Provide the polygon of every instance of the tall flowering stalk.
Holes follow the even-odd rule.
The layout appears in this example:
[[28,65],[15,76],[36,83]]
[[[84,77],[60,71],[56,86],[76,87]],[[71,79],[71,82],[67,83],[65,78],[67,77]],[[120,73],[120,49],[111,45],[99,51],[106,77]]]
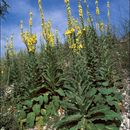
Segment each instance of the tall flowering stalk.
[[42,3],[41,0],[38,0],[38,3],[40,12],[40,16],[42,21],[41,20],[42,31],[42,35],[45,40],[47,44],[48,45],[52,47],[54,47],[55,39],[54,40],[54,35],[51,30],[51,25],[52,27],[51,22],[52,21],[45,22],[44,15],[42,7]]
[[93,25],[93,21],[90,13],[89,8],[87,1],[88,0],[84,0],[85,6],[86,4],[86,9],[87,19],[87,23],[88,27],[89,25]]
[[10,36],[10,40],[8,37],[6,40],[6,52],[9,57],[13,57],[15,53],[14,48],[14,35],[13,34]]
[[80,20],[82,27],[83,28],[84,28],[84,24],[83,15],[83,11],[82,6],[80,0],[78,0],[78,9]]
[[110,2],[108,0],[107,5],[107,11],[108,23],[108,31],[110,28]]
[[96,28],[98,31],[100,24],[99,26],[100,21],[99,18],[100,12],[98,4],[98,0],[95,1],[96,7]]
[[20,22],[21,36],[22,40],[25,44],[29,53],[34,53],[36,49],[37,38],[35,33],[34,35],[32,32],[32,15],[33,15],[31,11],[30,12],[29,27],[30,31],[28,31],[24,32],[23,29],[23,21]]
[[69,0],[64,0],[66,7],[67,12],[68,24],[68,29],[71,29],[72,27],[72,23],[71,14],[71,10]]

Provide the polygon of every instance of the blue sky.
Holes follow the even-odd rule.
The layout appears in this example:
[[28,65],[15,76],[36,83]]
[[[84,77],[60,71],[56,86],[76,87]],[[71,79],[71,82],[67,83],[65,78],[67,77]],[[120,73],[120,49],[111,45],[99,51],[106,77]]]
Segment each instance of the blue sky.
[[[2,55],[4,53],[4,49],[6,37],[9,37],[13,32],[14,34],[14,41],[15,49],[17,50],[24,49],[25,47],[24,42],[23,44],[20,35],[20,31],[19,26],[20,20],[23,20],[24,22],[24,28],[25,30],[28,29],[28,23],[29,15],[28,15],[30,10],[32,10],[33,14],[33,32],[40,36],[41,28],[41,23],[38,6],[37,1],[38,0],[7,0],[10,6],[9,13],[5,17],[6,20],[1,20],[1,51]],[[54,31],[57,27],[60,33],[60,37],[64,36],[63,35],[64,30],[65,31],[67,23],[66,12],[65,7],[64,0],[42,0],[45,16],[47,20],[52,20],[52,28]],[[112,25],[116,26],[118,33],[120,29],[121,31],[121,24],[123,19],[129,19],[129,0],[110,0],[111,6],[111,21]],[[99,0],[99,4],[101,12],[101,19],[105,21],[106,23],[106,14],[107,16],[106,4],[108,0]],[[79,0],[70,0],[71,7],[72,9],[72,13],[74,17],[77,17],[78,10],[77,9],[77,1]],[[90,11],[93,16],[95,16],[95,0],[88,0]]]

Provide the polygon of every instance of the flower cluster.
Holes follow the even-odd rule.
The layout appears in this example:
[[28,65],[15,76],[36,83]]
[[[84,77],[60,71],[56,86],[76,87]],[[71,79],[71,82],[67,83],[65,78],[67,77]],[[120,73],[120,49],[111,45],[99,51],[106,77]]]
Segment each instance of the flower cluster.
[[68,47],[72,49],[73,49],[74,52],[78,52],[83,48],[83,44],[79,43],[81,44],[74,43]]
[[32,34],[32,13],[30,10],[30,19],[29,19],[30,33],[29,31],[23,32],[23,21],[21,21],[20,26],[21,32],[21,36],[22,40],[25,44],[27,48],[29,53],[34,53],[36,48],[37,47],[35,47],[37,42],[37,38],[36,34]]
[[74,33],[75,31],[75,29],[73,28],[66,30],[65,35],[70,35]]
[[37,43],[37,39],[36,34],[32,34],[28,32],[23,32],[25,33],[21,33],[22,41],[26,44],[28,51],[29,52],[33,52],[34,54],[35,50],[35,44]]

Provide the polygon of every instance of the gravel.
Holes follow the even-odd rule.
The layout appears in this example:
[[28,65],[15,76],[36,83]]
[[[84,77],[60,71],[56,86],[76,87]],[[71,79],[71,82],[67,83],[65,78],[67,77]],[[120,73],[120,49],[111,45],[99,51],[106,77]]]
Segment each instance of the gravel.
[[122,94],[123,96],[123,105],[125,109],[125,112],[122,113],[123,121],[122,122],[119,130],[130,130],[130,79],[129,77],[126,81],[127,86]]

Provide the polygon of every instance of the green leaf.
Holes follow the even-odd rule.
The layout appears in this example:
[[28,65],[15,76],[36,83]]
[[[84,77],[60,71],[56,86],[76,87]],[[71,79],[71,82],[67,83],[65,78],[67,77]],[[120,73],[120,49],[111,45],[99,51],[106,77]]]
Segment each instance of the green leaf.
[[115,125],[108,125],[110,126],[106,126],[105,129],[108,130],[119,130],[119,128]]
[[100,93],[106,95],[107,95],[111,94],[115,92],[115,88],[103,88],[99,89]]
[[44,103],[48,103],[48,94],[44,94],[43,99]]
[[111,120],[115,119],[116,120],[120,120],[121,122],[122,119],[120,114],[115,112],[111,110],[112,111],[106,111],[105,116],[106,120]]
[[41,106],[39,104],[35,104],[32,109],[35,114],[37,115],[41,112],[40,111]]
[[88,123],[86,126],[87,130],[97,130],[94,124],[92,123]]
[[38,100],[41,106],[43,104],[44,98],[41,94],[38,98]]
[[91,117],[91,115],[98,113],[106,114],[105,113],[106,111],[110,111],[110,108],[107,106],[101,107],[103,106],[96,106],[92,108],[91,108],[88,113],[88,114],[86,115]]
[[73,115],[67,116],[63,118],[58,122],[53,126],[57,128],[58,128],[68,124],[76,121],[80,121],[82,117],[82,115],[80,114],[77,114]]
[[57,90],[54,91],[56,92],[61,96],[65,96],[65,94],[63,90],[63,89],[60,88]]
[[103,124],[97,124],[95,125],[97,129],[98,130],[105,130],[105,125]]
[[22,109],[22,105],[21,104],[17,104],[16,107],[19,111],[20,110]]
[[35,113],[33,112],[29,112],[31,113],[28,113],[26,122],[28,127],[30,128],[34,127],[35,117]]
[[19,117],[21,119],[25,119],[26,117],[26,112],[24,110],[20,110]]
[[102,85],[105,87],[109,86],[109,81],[105,81],[107,82],[103,82]]
[[23,104],[30,108],[31,108],[33,103],[32,102],[31,100],[27,100],[23,102]]

